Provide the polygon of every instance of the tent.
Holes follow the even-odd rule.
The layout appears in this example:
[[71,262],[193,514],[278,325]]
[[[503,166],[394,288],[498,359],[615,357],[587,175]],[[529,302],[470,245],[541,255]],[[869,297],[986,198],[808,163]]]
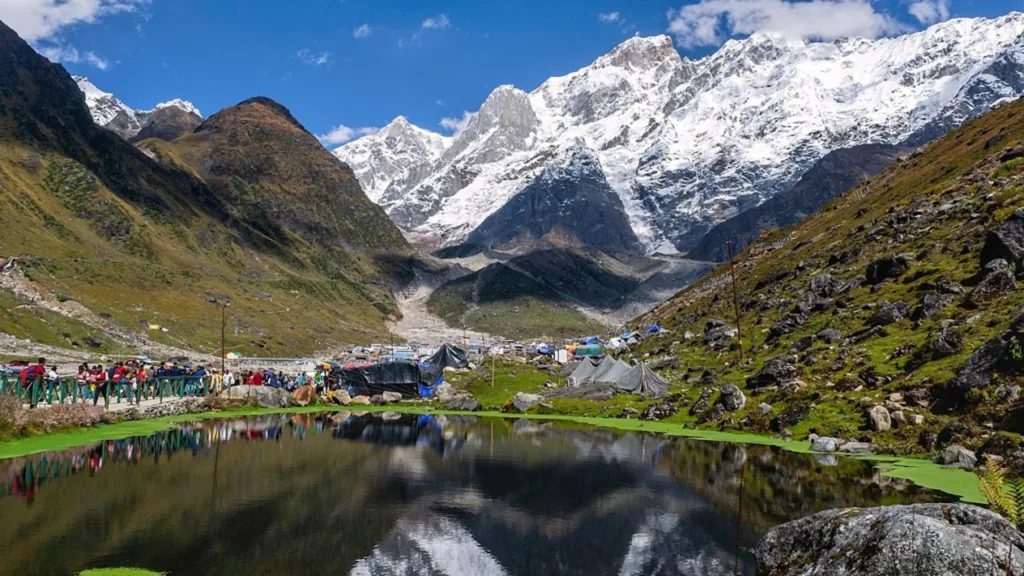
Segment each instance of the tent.
[[419,383],[431,385],[439,378],[441,369],[435,366],[406,361],[396,361],[369,365],[362,367],[335,369],[333,373],[341,388],[347,389],[350,395],[373,395],[385,392],[397,392],[405,396],[415,397],[419,395]]
[[669,384],[654,372],[644,363],[639,363],[624,374],[614,383],[617,388],[624,392],[658,397],[663,395],[669,390]]
[[605,343],[600,337],[596,336],[591,336],[581,340],[582,344],[589,345],[600,345]]
[[594,377],[594,381],[599,384],[607,384],[614,385],[632,369],[629,365],[619,360],[606,356],[605,359],[595,372]]
[[574,353],[576,357],[597,356],[603,356],[603,350],[601,346],[597,345],[587,345],[585,346],[576,346]]
[[456,368],[466,368],[468,365],[468,359],[465,351],[457,347],[448,344],[444,344],[427,360],[427,364],[434,366],[440,367],[441,369],[449,367]]
[[624,348],[625,344],[622,339],[616,337],[609,340],[607,344],[607,348],[614,350],[618,350]]
[[570,386],[578,386],[589,380],[593,375],[595,371],[600,365],[600,361],[592,357],[585,357],[568,378],[568,382]]
[[651,334],[658,334],[664,331],[661,327],[657,325],[653,325],[646,330],[646,334],[650,335]]

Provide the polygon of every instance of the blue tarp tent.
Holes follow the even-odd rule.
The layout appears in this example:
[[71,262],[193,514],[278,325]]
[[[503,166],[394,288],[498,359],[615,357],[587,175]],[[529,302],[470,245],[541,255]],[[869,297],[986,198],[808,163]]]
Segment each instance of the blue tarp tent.
[[535,351],[536,353],[546,355],[553,355],[555,351],[554,347],[548,346],[539,346]]
[[646,330],[646,334],[655,334],[663,332],[663,330],[660,326],[656,325],[652,326]]
[[625,341],[632,337],[633,333],[631,332],[624,332],[620,337],[621,339]]
[[603,350],[601,346],[597,345],[587,345],[585,346],[578,346],[575,350],[574,354],[577,358],[589,356],[603,356]]
[[586,345],[597,345],[604,344],[604,341],[600,337],[596,336],[592,336],[582,340],[582,343]]

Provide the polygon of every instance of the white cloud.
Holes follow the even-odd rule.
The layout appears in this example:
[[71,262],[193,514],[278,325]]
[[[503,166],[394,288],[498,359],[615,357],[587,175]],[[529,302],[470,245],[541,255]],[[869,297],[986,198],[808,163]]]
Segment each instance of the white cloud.
[[476,114],[466,111],[464,111],[461,118],[444,117],[439,121],[440,126],[452,132],[452,136],[456,136],[462,132],[468,125],[470,121]]
[[800,38],[825,41],[848,37],[862,37],[873,38],[905,32],[909,28],[885,13],[876,11],[870,0],[820,0],[798,1],[774,0],[704,0],[668,12],[669,32],[673,34],[681,47],[688,48],[703,46],[717,46],[732,36],[752,34],[756,32],[774,32]]
[[370,36],[372,31],[371,27],[365,23],[360,26],[354,29],[353,34],[353,38],[366,38]]
[[438,106],[444,106],[445,102],[443,100],[439,99],[435,101]]
[[318,52],[314,52],[308,49],[300,49],[297,53],[297,57],[305,64],[318,67],[327,64],[331,63],[332,54],[328,51]]
[[921,0],[912,3],[908,8],[908,12],[918,20],[921,24],[930,25],[942,21],[948,20],[950,16],[950,0]]
[[141,6],[149,3],[149,0],[0,0],[0,18],[23,38],[30,43],[51,38],[63,28],[81,23],[91,24],[108,15],[124,12],[134,12]]
[[446,29],[450,27],[450,20],[446,14],[443,13],[435,17],[429,17],[423,21],[421,27],[424,29]]
[[75,48],[71,46],[54,45],[52,46],[43,46],[38,49],[40,54],[52,62],[57,63],[61,62],[66,63],[86,63],[100,70],[107,70],[110,62],[91,51],[81,53]]
[[602,22],[615,22],[619,21],[621,17],[620,13],[616,11],[617,12],[603,13],[598,13],[598,19]]
[[338,125],[330,130],[328,133],[317,136],[323,145],[328,146],[338,146],[359,137],[375,134],[380,128],[370,127],[353,128],[343,125]]

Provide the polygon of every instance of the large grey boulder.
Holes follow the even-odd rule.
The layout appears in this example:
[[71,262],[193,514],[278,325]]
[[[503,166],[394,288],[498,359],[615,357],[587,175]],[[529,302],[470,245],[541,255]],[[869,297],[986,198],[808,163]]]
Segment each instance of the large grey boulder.
[[447,401],[443,403],[444,408],[448,410],[459,411],[467,411],[471,412],[480,410],[481,406],[477,400],[471,395],[461,395],[459,396],[450,397]]
[[551,408],[550,404],[544,402],[545,398],[540,395],[517,392],[513,399],[512,405],[516,411],[522,413],[526,412],[535,406],[539,405]]
[[757,574],[767,576],[1001,576],[1024,572],[1024,537],[1007,520],[988,510],[964,504],[921,504],[917,505],[830,510],[772,528],[757,545]]
[[867,414],[869,427],[875,431],[886,431],[891,429],[891,418],[889,413],[885,406],[877,405],[868,409]]
[[1016,266],[1019,271],[1024,260],[1024,209],[1017,209],[1014,214],[988,232],[981,253],[980,266],[984,267],[995,260],[1002,259]]
[[815,452],[831,453],[837,451],[841,441],[839,439],[831,437],[814,437],[812,440],[810,449]]
[[728,411],[732,412],[743,409],[746,403],[746,398],[742,391],[737,386],[730,384],[723,384],[720,389],[720,395],[718,402]]
[[260,406],[266,408],[285,408],[290,406],[290,395],[285,390],[269,386],[259,386],[240,385],[231,387],[221,394],[229,398],[255,398]]
[[383,400],[387,403],[399,402],[402,400],[402,396],[400,393],[387,391],[381,394]]
[[977,458],[975,453],[964,447],[957,444],[953,444],[945,448],[942,454],[936,457],[937,462],[948,467],[969,470],[973,470],[977,462]]

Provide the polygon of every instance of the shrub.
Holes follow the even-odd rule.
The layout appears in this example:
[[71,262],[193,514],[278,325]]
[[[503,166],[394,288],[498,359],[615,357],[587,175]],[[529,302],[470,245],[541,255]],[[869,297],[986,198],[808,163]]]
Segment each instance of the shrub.
[[104,411],[103,407],[84,404],[61,404],[45,408],[38,408],[27,411],[27,426],[32,429],[47,432],[66,428],[89,427],[99,424],[103,420]]
[[979,487],[988,502],[989,508],[1003,516],[1013,524],[1019,530],[1024,531],[1024,479],[1016,478],[1008,478],[1006,469],[990,458],[986,463],[985,470],[979,475]]

